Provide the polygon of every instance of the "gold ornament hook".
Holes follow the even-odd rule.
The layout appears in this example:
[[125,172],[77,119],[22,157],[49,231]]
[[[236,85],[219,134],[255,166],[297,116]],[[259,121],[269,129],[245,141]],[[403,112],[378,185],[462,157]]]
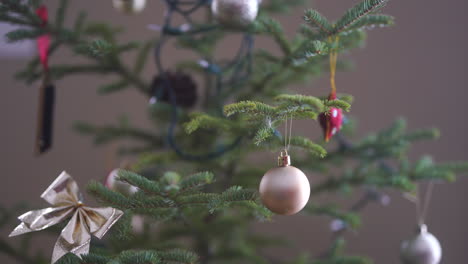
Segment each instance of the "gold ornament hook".
[[290,166],[291,164],[291,160],[289,155],[286,149],[283,149],[278,157],[278,166],[283,167]]

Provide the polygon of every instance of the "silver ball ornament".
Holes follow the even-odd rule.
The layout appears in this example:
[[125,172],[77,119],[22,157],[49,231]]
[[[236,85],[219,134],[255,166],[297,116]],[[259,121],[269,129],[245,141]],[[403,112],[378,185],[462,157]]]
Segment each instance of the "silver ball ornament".
[[427,225],[421,225],[416,236],[411,239],[404,241],[401,246],[401,259],[403,264],[436,264],[440,263],[442,255],[442,249],[440,244],[437,238],[433,235],[427,231]]
[[211,9],[214,16],[217,21],[222,24],[226,26],[233,27],[244,27],[253,22],[258,14],[259,4],[260,0],[212,0]]
[[274,168],[265,173],[265,174],[261,180],[259,190],[261,199],[263,203],[268,209],[277,214],[284,215],[292,215],[302,210],[307,203],[310,195],[310,187],[309,182],[305,174],[297,168],[289,165],[289,156],[282,156],[279,159],[279,167]]
[[129,14],[135,14],[140,12],[143,11],[146,5],[146,0],[113,0],[113,4],[114,8],[124,13]]

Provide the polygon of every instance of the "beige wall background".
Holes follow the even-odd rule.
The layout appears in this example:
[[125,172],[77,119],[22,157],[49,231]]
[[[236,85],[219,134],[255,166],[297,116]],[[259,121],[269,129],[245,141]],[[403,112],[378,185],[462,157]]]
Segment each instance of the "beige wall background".
[[[414,158],[424,153],[431,153],[436,161],[467,160],[468,135],[467,113],[467,51],[468,37],[466,33],[468,2],[461,0],[438,1],[434,0],[392,1],[383,11],[395,16],[397,23],[395,27],[370,31],[367,48],[355,51],[349,55],[355,62],[356,70],[337,74],[338,90],[355,95],[356,99],[351,114],[359,119],[359,134],[384,128],[397,117],[406,116],[410,129],[429,127],[439,127],[443,137],[435,143],[418,143],[412,152]],[[0,99],[0,169],[2,180],[0,187],[0,198],[3,204],[14,204],[20,201],[31,201],[39,206],[44,205],[38,196],[55,176],[65,169],[71,173],[83,187],[90,179],[102,179],[115,164],[109,164],[107,157],[109,147],[94,148],[89,138],[81,137],[70,129],[75,120],[86,120],[102,124],[114,122],[117,116],[126,113],[136,125],[147,126],[147,99],[133,91],[102,97],[95,94],[95,87],[104,81],[101,76],[85,76],[70,78],[57,83],[58,91],[55,120],[55,144],[51,152],[40,157],[34,157],[32,153],[35,130],[38,85],[27,86],[12,79],[12,75],[24,66],[27,61],[2,58],[0,63],[2,88]],[[414,225],[414,206],[393,192],[391,205],[386,208],[373,204],[364,211],[363,226],[358,232],[349,234],[349,253],[372,256],[378,264],[398,264],[398,250],[401,240],[411,236]],[[468,180],[462,177],[454,184],[437,185],[427,221],[431,230],[442,242],[444,253],[442,264],[464,263],[468,256],[466,249],[468,242],[466,191]],[[326,246],[329,241],[327,219],[298,216],[275,218],[274,222],[255,225],[254,230],[280,235],[286,235],[296,242],[298,246],[268,253],[283,259],[306,250],[313,254],[318,252]],[[151,1],[142,15],[127,17],[114,11],[110,1],[86,1],[73,1],[70,14],[76,15],[82,9],[88,10],[90,18],[126,26],[128,31],[123,39],[149,39],[155,33],[146,29],[146,25],[161,23],[163,8],[160,1]],[[316,8],[329,17],[336,18],[357,1],[317,0],[307,5]],[[325,77],[307,85],[291,88],[297,91],[315,95],[324,93],[329,85]],[[279,17],[291,34],[301,22],[302,12],[301,8],[290,14]],[[65,51],[52,61],[66,63],[77,59]],[[260,41],[256,47],[274,48],[269,41]],[[154,66],[146,68],[145,73],[149,80],[154,74]],[[175,60],[183,55],[172,49],[168,54]],[[296,133],[308,133],[307,127],[297,129]],[[5,237],[10,230],[1,230],[1,235]],[[53,9],[57,1],[48,1]],[[53,240],[45,248],[52,250]],[[11,259],[1,263],[15,263]]]

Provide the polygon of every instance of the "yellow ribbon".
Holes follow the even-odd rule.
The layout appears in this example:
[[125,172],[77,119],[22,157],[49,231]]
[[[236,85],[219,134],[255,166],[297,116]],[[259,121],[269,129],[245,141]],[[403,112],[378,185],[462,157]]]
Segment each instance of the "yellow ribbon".
[[77,183],[73,180],[71,176],[64,171],[58,177],[46,190],[41,197],[54,207],[30,211],[18,217],[22,223],[16,227],[9,236],[11,237],[35,231],[40,231],[56,224],[71,216],[71,219],[62,231],[54,247],[51,263],[54,263],[64,255],[68,253],[72,253],[78,256],[89,253],[91,234],[101,239],[113,224],[114,225],[123,214],[120,210],[112,208],[94,208],[88,207],[83,204]]
[[[331,90],[331,94],[335,94],[336,96],[336,85],[335,81],[336,67],[338,54],[337,51],[338,47],[335,47],[330,53],[329,57],[330,71],[330,78]],[[328,38],[328,39],[331,45],[332,42],[334,42],[336,46],[337,44],[338,46],[339,36],[335,36],[334,39],[331,37]]]

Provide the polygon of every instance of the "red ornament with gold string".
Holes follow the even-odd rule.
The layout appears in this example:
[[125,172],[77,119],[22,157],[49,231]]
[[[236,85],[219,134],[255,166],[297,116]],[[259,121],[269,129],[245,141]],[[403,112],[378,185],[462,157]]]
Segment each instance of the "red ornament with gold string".
[[[331,107],[328,111],[320,113],[319,118],[319,122],[322,128],[324,135],[324,139],[327,143],[331,139],[333,135],[340,131],[343,123],[343,116],[342,109],[334,107]],[[333,42],[329,37],[329,41],[335,45],[334,50],[330,54],[330,77],[331,91],[327,99],[331,101],[337,99],[336,90],[335,75],[336,73],[337,55],[336,47],[340,38],[336,37]]]

